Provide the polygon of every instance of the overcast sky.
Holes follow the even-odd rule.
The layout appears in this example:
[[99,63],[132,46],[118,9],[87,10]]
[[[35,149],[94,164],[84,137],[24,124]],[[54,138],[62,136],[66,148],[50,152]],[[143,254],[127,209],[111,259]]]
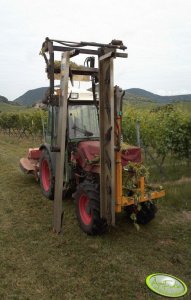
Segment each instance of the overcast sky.
[[91,41],[108,43],[113,39],[121,39],[128,48],[128,59],[115,59],[115,83],[124,88],[142,88],[163,95],[169,95],[191,93],[191,0],[185,0],[99,0],[95,1],[81,0],[32,0],[0,0],[0,30],[1,35],[0,42],[0,94],[12,100],[18,97],[30,89],[48,85],[45,72],[45,65],[43,59],[39,54],[42,43],[46,37],[64,40],[77,41]]

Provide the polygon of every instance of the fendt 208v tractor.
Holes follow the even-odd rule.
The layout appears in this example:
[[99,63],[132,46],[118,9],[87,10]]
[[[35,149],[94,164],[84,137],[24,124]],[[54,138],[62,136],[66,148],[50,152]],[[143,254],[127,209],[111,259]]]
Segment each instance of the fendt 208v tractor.
[[[50,86],[44,100],[48,109],[48,127],[46,133],[46,142],[37,148],[29,149],[27,157],[20,160],[21,169],[26,173],[32,173],[39,182],[43,193],[48,199],[54,199],[54,218],[53,222],[54,230],[59,233],[62,227],[63,207],[63,199],[68,191],[72,191],[76,206],[76,213],[79,224],[83,231],[91,235],[103,233],[111,225],[115,225],[115,215],[124,209],[135,217],[137,223],[147,224],[155,215],[156,207],[154,200],[164,196],[164,190],[148,190],[145,181],[145,174],[141,159],[141,148],[122,143],[122,101],[124,93],[119,87],[113,85],[113,62],[116,57],[126,58],[127,54],[123,52],[126,48],[120,40],[114,40],[108,44],[79,42],[79,43],[56,40],[46,38],[41,51],[46,63],[46,71],[50,82]],[[73,81],[80,80],[91,80],[91,88],[87,90],[73,89]],[[71,56],[86,55],[84,66],[78,66],[70,61]],[[55,54],[58,50],[62,52],[61,61],[55,60]],[[60,80],[60,84],[55,84],[55,80]]]

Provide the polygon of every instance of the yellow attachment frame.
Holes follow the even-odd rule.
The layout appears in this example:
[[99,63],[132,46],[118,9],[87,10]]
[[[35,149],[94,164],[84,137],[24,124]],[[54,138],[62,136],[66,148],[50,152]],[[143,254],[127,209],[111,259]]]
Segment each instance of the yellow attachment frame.
[[[116,167],[115,168],[115,175],[116,193],[115,210],[116,214],[121,212],[123,207],[135,204],[136,205],[139,203],[153,200],[164,197],[165,196],[165,192],[164,190],[156,191],[152,191],[148,193],[145,189],[145,179],[144,177],[140,177],[138,183],[138,187],[136,190],[135,196],[132,196],[128,197],[123,195],[123,191],[122,184],[123,186],[122,179],[122,168],[121,151],[116,151],[115,156]],[[121,116],[117,116],[116,119],[117,124],[119,129],[121,126]]]
[[127,197],[122,195],[122,165],[119,161],[120,151],[118,154],[118,161],[116,158],[116,200],[115,211],[116,213],[120,213],[122,211],[122,207],[131,205],[135,204],[136,205],[139,203],[153,200],[164,197],[165,196],[165,192],[164,190],[158,191],[154,191],[147,193],[145,193],[145,179],[144,177],[140,177],[138,184],[138,188],[136,190],[136,196]]

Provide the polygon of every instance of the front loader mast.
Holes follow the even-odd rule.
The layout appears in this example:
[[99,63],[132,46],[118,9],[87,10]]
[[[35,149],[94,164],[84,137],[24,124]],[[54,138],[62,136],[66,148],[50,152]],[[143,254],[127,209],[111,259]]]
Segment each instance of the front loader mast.
[[[68,91],[68,80],[73,81],[73,76],[78,75],[86,75],[91,76],[93,84],[92,89],[94,97],[94,101],[97,102],[95,95],[95,82],[99,82],[99,112],[100,138],[100,216],[107,221],[107,224],[115,225],[116,197],[116,193],[120,193],[120,200],[122,196],[122,167],[120,163],[121,115],[122,117],[122,102],[123,92],[119,87],[115,87],[114,93],[113,74],[113,60],[117,57],[126,58],[128,54],[117,51],[120,50],[126,50],[126,46],[123,45],[122,41],[114,40],[108,44],[80,42],[79,43],[57,40],[47,38],[43,44],[41,52],[47,65],[47,71],[50,82],[50,87],[46,102],[53,106],[55,105],[59,107],[58,126],[58,131],[56,141],[54,135],[54,128],[52,128],[51,146],[51,150],[56,153],[56,166],[55,183],[54,206],[54,229],[57,233],[61,232],[63,211],[62,202],[63,177],[65,150],[65,146],[67,123]],[[98,57],[98,69],[93,66],[93,59],[89,61],[88,67],[78,69],[70,67],[70,58],[80,54],[93,55]],[[54,51],[62,51],[60,84],[61,91],[59,97],[54,92],[55,86]],[[46,53],[49,52],[49,60]],[[120,183],[120,190],[117,189]],[[54,119],[51,123],[54,124]],[[96,50],[91,47],[97,48]]]

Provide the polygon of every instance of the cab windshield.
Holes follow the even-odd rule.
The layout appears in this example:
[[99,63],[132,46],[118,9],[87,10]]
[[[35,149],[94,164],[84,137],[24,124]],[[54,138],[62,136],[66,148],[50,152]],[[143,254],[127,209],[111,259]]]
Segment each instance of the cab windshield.
[[68,121],[69,119],[69,138],[73,139],[84,138],[99,138],[99,127],[98,123],[97,110],[95,106],[93,105],[69,105],[68,110],[69,116]]

